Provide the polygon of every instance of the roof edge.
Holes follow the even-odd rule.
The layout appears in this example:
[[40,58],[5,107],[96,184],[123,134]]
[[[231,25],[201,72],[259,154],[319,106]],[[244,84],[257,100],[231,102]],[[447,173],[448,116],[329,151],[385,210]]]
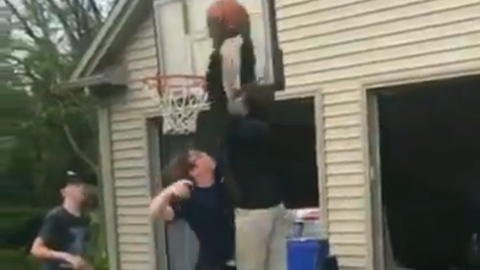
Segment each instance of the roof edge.
[[74,81],[78,79],[82,76],[89,75],[95,68],[99,62],[104,56],[106,52],[113,44],[113,42],[122,31],[124,24],[130,17],[140,3],[148,3],[148,0],[121,0],[116,5],[104,24],[99,31],[89,47],[82,57],[69,78],[69,81]]

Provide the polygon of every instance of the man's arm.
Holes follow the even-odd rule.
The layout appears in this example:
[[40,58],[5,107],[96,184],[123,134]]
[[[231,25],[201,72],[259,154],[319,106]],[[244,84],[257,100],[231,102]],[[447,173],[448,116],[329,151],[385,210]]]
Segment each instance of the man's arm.
[[158,195],[153,199],[150,205],[149,210],[151,219],[161,218],[162,219],[166,221],[170,221],[174,219],[175,217],[175,213],[171,206],[170,205],[171,200],[175,195],[171,188],[166,188]]
[[41,259],[47,259],[63,261],[71,265],[72,269],[86,269],[87,264],[81,257],[64,252],[58,251],[52,249],[47,246],[47,242],[55,238],[55,234],[57,233],[57,223],[59,222],[56,215],[54,213],[50,213],[45,219],[43,224],[36,239],[35,239],[30,252],[35,257]]
[[42,237],[38,236],[34,241],[34,242],[30,251],[33,256],[40,259],[46,259],[63,260],[67,261],[68,254],[64,252],[61,252],[53,250],[47,247]]
[[49,214],[45,219],[40,230],[38,235],[34,241],[30,251],[33,256],[40,259],[46,259],[63,260],[69,262],[72,260],[72,255],[64,252],[56,251],[46,246],[46,242],[55,237],[56,229],[56,224],[57,220],[54,214]]
[[190,197],[191,191],[193,187],[193,183],[189,180],[183,179],[185,180],[179,180],[172,184],[166,188],[158,195],[153,199],[149,207],[150,213],[150,218],[160,218],[166,221],[171,221],[176,217],[183,216],[183,210],[180,203],[175,205],[179,207],[172,208],[171,204],[175,199],[177,203],[180,200],[184,200]]

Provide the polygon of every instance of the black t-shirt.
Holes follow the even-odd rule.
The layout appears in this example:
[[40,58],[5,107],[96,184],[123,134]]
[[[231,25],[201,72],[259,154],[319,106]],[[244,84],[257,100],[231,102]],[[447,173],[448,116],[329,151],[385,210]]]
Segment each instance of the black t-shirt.
[[226,133],[226,145],[224,146],[226,153],[226,160],[223,165],[222,171],[226,170],[225,165],[229,167],[232,179],[228,181],[234,181],[237,190],[236,207],[248,209],[257,209],[268,208],[282,203],[282,186],[276,171],[275,156],[273,149],[273,144],[270,127],[267,122],[253,117],[248,116],[246,117],[233,117]]
[[[80,256],[84,255],[87,242],[89,235],[89,229],[90,219],[86,216],[75,216],[62,207],[56,207],[48,213],[40,230],[38,235],[45,243],[47,247],[55,251],[66,252],[71,254]],[[58,270],[69,269],[67,263],[55,260],[43,260],[41,270]]]
[[218,267],[225,264],[228,260],[232,259],[234,251],[234,229],[233,210],[228,204],[223,184],[219,181],[209,187],[194,187],[190,199],[172,203],[176,218],[181,218],[185,220],[195,234],[199,242],[200,249],[197,264],[197,269],[206,269]]

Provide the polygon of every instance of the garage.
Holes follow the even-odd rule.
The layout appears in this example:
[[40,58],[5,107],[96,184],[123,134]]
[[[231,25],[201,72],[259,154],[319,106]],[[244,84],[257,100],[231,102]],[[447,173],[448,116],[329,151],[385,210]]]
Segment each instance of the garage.
[[480,247],[475,239],[480,230],[480,119],[480,93],[478,89],[480,78],[472,76],[371,90],[370,118],[371,133],[370,140],[378,159],[376,163],[380,178],[377,189],[380,195],[377,201],[375,216],[383,228],[383,244],[382,254],[387,265],[393,260],[398,267],[417,270],[430,269],[478,269],[469,264],[475,254],[474,249]]

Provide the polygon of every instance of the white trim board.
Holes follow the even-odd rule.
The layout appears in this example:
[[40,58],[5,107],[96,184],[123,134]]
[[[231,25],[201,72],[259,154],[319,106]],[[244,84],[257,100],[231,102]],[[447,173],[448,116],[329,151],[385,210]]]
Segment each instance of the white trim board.
[[111,154],[112,148],[111,142],[110,117],[110,113],[108,107],[99,106],[98,110],[99,142],[100,154],[101,176],[101,187],[103,200],[105,224],[108,256],[109,262],[109,270],[119,270],[119,265],[118,235],[117,230],[117,218],[115,198],[114,182],[112,168],[112,158]]

